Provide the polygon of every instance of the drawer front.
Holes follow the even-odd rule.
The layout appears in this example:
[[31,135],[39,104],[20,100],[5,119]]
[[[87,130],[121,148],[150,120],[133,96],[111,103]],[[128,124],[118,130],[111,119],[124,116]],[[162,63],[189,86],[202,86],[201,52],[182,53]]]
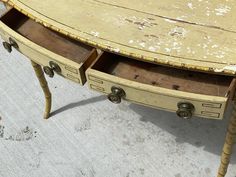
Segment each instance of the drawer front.
[[36,22],[15,9],[13,7],[3,15],[0,20],[0,34],[4,41],[3,45],[9,53],[15,47],[18,51],[27,56],[32,60],[41,65],[44,66],[44,72],[52,78],[55,72],[64,77],[74,81],[78,83],[83,84],[86,82],[85,71],[97,56],[97,52],[95,48],[89,46],[72,39],[64,35],[50,29]]
[[49,62],[52,61],[58,64],[61,70],[61,72],[57,74],[63,75],[62,76],[64,77],[74,81],[78,83],[81,83],[82,78],[81,77],[81,65],[66,59],[37,45],[17,33],[9,28],[4,24],[0,21],[0,34],[3,40],[7,42],[9,42],[10,38],[14,40],[17,44],[18,45],[18,49],[17,50],[37,63],[43,66],[49,66]]
[[107,94],[111,94],[111,87],[115,86],[123,89],[125,93],[125,97],[124,99],[135,103],[140,104],[147,106],[174,112],[178,111],[178,103],[186,102],[194,105],[195,109],[193,115],[195,116],[213,119],[221,119],[223,118],[228,99],[223,97],[205,96],[207,95],[194,94],[177,91],[160,88],[155,87],[144,84],[139,83],[116,77],[91,69],[87,70],[87,76],[89,87],[94,90]]

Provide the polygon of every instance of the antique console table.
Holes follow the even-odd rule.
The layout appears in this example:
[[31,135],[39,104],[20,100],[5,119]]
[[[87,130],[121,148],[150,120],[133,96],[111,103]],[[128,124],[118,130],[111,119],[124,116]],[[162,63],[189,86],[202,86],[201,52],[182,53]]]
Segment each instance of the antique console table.
[[224,177],[227,171],[236,137],[236,105],[235,101],[236,75],[236,25],[232,22],[236,21],[236,2],[232,0],[196,1],[189,1],[183,0],[177,1],[169,0],[161,1],[149,0],[141,2],[137,0],[126,1],[122,0],[46,0],[42,1],[34,0],[2,0],[9,10],[0,18],[0,35],[4,41],[3,46],[9,52],[15,49],[27,56],[32,61],[32,65],[39,80],[45,95],[46,103],[44,118],[49,118],[51,107],[51,95],[44,75],[44,71],[49,77],[53,77],[55,73],[82,85],[87,81],[90,88],[108,95],[108,99],[114,103],[120,103],[123,99],[150,107],[176,112],[177,116],[184,119],[189,119],[193,116],[219,120],[223,119],[227,107],[233,103],[233,111],[231,120],[229,124],[222,155],[221,162],[217,177]]

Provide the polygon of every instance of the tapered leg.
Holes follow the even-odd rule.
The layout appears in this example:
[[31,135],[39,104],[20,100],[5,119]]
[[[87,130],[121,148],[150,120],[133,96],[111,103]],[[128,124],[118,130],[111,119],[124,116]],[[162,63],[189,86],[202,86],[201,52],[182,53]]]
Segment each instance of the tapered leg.
[[51,109],[51,102],[52,102],[51,98],[51,94],[46,80],[44,76],[43,70],[42,70],[41,66],[33,61],[31,61],[31,63],[33,67],[37,77],[43,90],[45,97],[46,104],[45,107],[44,118],[47,119],[49,118]]
[[230,159],[232,152],[236,137],[236,102],[234,102],[232,115],[230,123],[228,127],[228,129],[225,142],[223,149],[222,155],[221,158],[221,164],[218,173],[218,177],[225,177],[230,160]]

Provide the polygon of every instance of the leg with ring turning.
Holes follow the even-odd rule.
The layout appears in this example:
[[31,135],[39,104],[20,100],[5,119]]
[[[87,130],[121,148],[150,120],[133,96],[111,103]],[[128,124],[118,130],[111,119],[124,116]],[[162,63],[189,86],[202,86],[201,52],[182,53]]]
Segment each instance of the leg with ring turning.
[[43,70],[42,70],[41,66],[33,61],[31,61],[31,63],[33,67],[37,77],[43,90],[45,97],[46,105],[45,107],[44,118],[47,119],[49,118],[51,109],[51,94],[46,80],[44,76]]
[[225,142],[223,149],[222,155],[221,158],[221,164],[218,172],[218,176],[216,177],[225,177],[230,160],[231,155],[233,150],[234,142],[235,144],[236,134],[236,102],[234,102],[233,105],[233,110],[229,126],[228,125],[228,129]]

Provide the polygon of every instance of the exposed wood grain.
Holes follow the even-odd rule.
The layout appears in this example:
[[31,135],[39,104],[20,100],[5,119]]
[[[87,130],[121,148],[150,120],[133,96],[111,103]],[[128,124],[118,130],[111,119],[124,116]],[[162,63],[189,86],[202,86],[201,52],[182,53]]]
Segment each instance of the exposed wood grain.
[[51,51],[64,57],[72,60],[78,63],[84,63],[90,55],[93,48],[76,41],[51,30],[30,19],[26,16],[14,9],[8,13],[4,16],[3,16],[1,20],[7,25],[17,32],[31,41]]
[[61,71],[59,74],[75,82],[79,83],[83,85],[86,81],[85,75],[85,71],[95,59],[97,55],[96,49],[80,42],[76,40],[71,39],[64,35],[54,31],[34,21],[18,11],[13,8],[1,17],[0,26],[0,32],[1,36],[5,41],[9,41],[10,38],[16,42],[18,46],[18,51],[27,56],[32,60],[38,64],[44,66],[48,66],[50,61],[53,61],[57,63],[61,69]]
[[168,67],[165,67],[150,63],[140,62],[127,58],[118,56],[114,54],[103,52],[97,59],[93,66],[86,71],[89,87],[94,90],[107,94],[110,94],[113,86],[121,88],[125,92],[125,96],[121,97],[124,99],[135,103],[168,111],[176,112],[178,108],[177,105],[181,102],[189,102],[195,106],[194,115],[201,117],[215,119],[223,119],[224,114],[231,97],[234,92],[234,81],[233,77],[227,76],[212,75],[203,73],[181,70]]
[[224,76],[212,75],[204,73],[195,72],[166,67],[140,61],[136,61],[123,57],[117,57],[114,55],[110,55],[106,58],[103,58],[103,63],[96,65],[92,68],[115,76],[122,78],[130,80],[137,82],[165,88],[173,90],[185,91],[186,92],[201,94],[207,95],[220,96],[224,97],[226,95],[233,78]]

